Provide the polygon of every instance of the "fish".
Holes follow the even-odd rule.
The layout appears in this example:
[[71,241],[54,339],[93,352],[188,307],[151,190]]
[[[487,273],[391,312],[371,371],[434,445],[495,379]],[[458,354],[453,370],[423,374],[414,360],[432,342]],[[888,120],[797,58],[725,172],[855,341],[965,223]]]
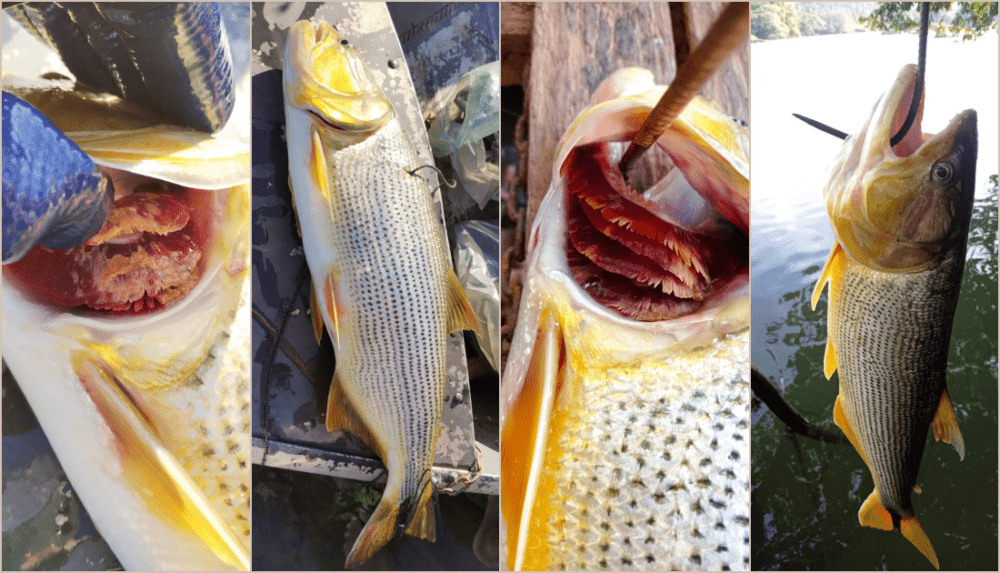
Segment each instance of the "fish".
[[383,495],[347,557],[346,568],[365,562],[401,529],[404,533],[431,541],[435,539],[434,501],[430,471],[439,435],[445,388],[447,335],[460,330],[478,330],[478,323],[452,269],[430,189],[414,172],[421,164],[392,107],[353,46],[325,22],[300,21],[290,26],[284,61],[284,89],[290,184],[306,259],[312,278],[311,305],[314,331],[319,341],[324,327],[332,339],[337,364],[328,399],[326,418],[327,430],[348,430],[376,452],[389,474]]
[[726,116],[715,103],[697,96],[656,143],[678,167],[640,196],[626,185],[616,167],[624,149],[666,89],[644,68],[625,68],[605,79],[558,143],[551,184],[531,228],[521,303],[501,386],[501,485],[503,566],[512,570],[691,569],[749,569],[749,288],[747,235],[749,218],[749,134],[746,126]]
[[[977,145],[976,110],[963,110],[938,134],[925,134],[920,130],[925,98],[915,93],[917,67],[905,65],[857,134],[847,138],[831,168],[824,194],[829,217],[836,239],[812,295],[813,309],[829,285],[824,373],[828,379],[837,371],[840,390],[834,406],[834,419],[871,471],[875,486],[858,513],[861,526],[900,531],[937,569],[940,564],[930,541],[916,517],[912,501],[928,430],[932,426],[935,439],[947,441],[964,459],[964,443],[946,385],[947,359],[955,310],[960,290],[973,205]],[[915,123],[898,144],[891,145],[890,138],[900,130],[913,97],[921,97]]]
[[[115,206],[101,230],[85,244],[58,252],[36,247],[17,263],[3,265],[3,356],[39,421],[74,489],[123,567],[142,570],[250,570],[250,432],[250,146],[186,128],[161,124],[152,116],[110,94],[92,94],[68,82],[19,82],[5,78],[4,88],[31,105],[85,152],[114,181]],[[165,277],[175,262],[194,253],[196,259],[177,282]],[[162,281],[163,291],[144,287],[144,277]],[[164,224],[162,206],[178,217]],[[117,279],[107,284],[98,279],[115,275]],[[164,252],[150,267],[144,264]],[[112,267],[127,269],[116,276]]]

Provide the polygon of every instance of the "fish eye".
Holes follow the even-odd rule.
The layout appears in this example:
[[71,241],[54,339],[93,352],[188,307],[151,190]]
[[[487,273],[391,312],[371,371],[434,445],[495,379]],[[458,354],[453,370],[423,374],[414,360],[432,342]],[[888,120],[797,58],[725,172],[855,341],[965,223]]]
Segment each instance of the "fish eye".
[[947,183],[952,177],[953,173],[953,169],[951,165],[945,162],[937,162],[932,168],[932,176],[934,180],[943,183]]

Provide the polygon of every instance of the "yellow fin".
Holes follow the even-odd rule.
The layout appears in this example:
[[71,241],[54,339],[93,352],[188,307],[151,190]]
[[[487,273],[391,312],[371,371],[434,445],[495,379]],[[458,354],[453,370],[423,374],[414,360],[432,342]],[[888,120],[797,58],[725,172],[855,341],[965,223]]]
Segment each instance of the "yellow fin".
[[863,526],[882,530],[891,531],[894,529],[891,515],[881,502],[876,491],[873,491],[862,505],[858,515],[860,524]]
[[404,532],[409,535],[418,537],[429,541],[434,542],[436,538],[435,521],[435,515],[433,499],[434,485],[428,481],[413,511],[413,515],[410,523]]
[[946,388],[942,393],[938,407],[932,422],[932,426],[934,434],[935,440],[942,440],[953,445],[958,453],[961,459],[964,459],[964,441],[958,426],[956,417]]
[[477,335],[482,336],[478,320],[453,270],[449,269],[448,276],[448,306],[447,329],[448,333],[464,330],[473,330]]
[[317,189],[323,196],[326,200],[327,204],[331,206],[331,199],[329,185],[329,179],[326,170],[326,161],[323,149],[322,140],[317,126],[313,124],[310,128],[312,144],[311,149],[310,174]]
[[372,516],[365,525],[346,560],[344,569],[351,569],[356,565],[366,562],[394,536],[399,510],[398,493],[381,499]]
[[837,327],[834,309],[838,301],[838,281],[844,271],[844,263],[846,255],[839,243],[835,242],[815,286],[811,299],[811,306],[814,311],[825,287],[829,282],[830,286],[828,300],[827,323],[827,340],[824,355],[824,375],[828,380],[837,369],[837,359],[834,341],[836,337]]
[[851,424],[842,408],[841,397],[838,393],[835,403],[834,410],[834,420],[836,424],[842,431],[859,454],[866,465],[871,467],[863,450]]
[[837,359],[835,350],[832,339],[828,331],[828,335],[825,347],[824,358],[824,376],[829,380],[837,368]]
[[125,478],[153,514],[175,529],[195,533],[225,564],[247,570],[251,567],[249,551],[211,505],[178,460],[164,445],[147,418],[102,363],[93,361],[83,351],[72,351],[71,362],[75,373],[114,437],[114,445],[119,455]]
[[343,390],[338,371],[334,375],[329,392],[326,415],[326,427],[328,431],[343,430],[350,432],[359,438],[369,447],[377,453],[381,459],[385,459],[385,450],[360,416]]
[[[504,484],[501,506],[508,529],[507,541],[508,565],[512,571],[524,570],[530,536],[529,530],[540,488],[550,425],[558,388],[560,361],[564,351],[561,329],[550,312],[544,311],[541,317],[531,358],[524,384],[504,423],[501,439],[501,480]],[[544,556],[530,555],[536,561]]]
[[918,494],[922,494],[922,491],[919,485],[915,484],[913,488],[913,491]]
[[324,328],[321,309],[318,303],[316,292],[315,284],[311,284],[310,289],[310,305],[311,319],[314,335],[317,343],[321,342],[323,332]]
[[915,516],[902,518],[900,525],[900,530],[903,536],[915,546],[931,563],[936,569],[940,569],[938,559],[929,539]]
[[327,275],[323,291],[324,291],[326,307],[331,319],[333,323],[333,331],[331,334],[336,351],[339,352],[341,348],[339,334],[340,327],[339,322],[339,301],[337,296],[336,285],[332,273]]

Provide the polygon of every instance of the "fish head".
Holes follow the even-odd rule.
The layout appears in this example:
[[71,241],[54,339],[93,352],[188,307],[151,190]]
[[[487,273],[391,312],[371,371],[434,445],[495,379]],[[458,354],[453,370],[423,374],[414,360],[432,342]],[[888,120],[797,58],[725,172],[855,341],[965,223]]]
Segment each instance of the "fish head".
[[647,70],[631,68],[615,72],[596,89],[591,106],[579,114],[558,144],[552,182],[533,223],[517,325],[503,375],[501,400],[503,509],[501,528],[506,550],[503,559],[512,570],[546,568],[544,539],[537,539],[537,524],[557,523],[564,518],[549,512],[544,499],[552,489],[545,472],[553,472],[545,460],[559,455],[558,427],[567,427],[568,411],[582,402],[573,396],[581,378],[615,377],[634,380],[636,397],[668,382],[648,373],[727,338],[737,353],[748,348],[749,302],[748,245],[749,211],[749,129],[725,115],[715,103],[697,97],[657,141],[648,154],[665,153],[676,167],[640,193],[626,182],[617,167],[625,148],[665,91]]
[[[157,569],[171,566],[190,569],[249,568],[249,527],[241,533],[232,517],[242,509],[240,480],[249,488],[249,365],[250,147],[180,127],[152,124],[138,112],[135,116],[112,96],[94,98],[71,89],[6,87],[36,107],[98,164],[124,199],[143,197],[154,210],[164,206],[184,212],[183,240],[138,227],[111,238],[108,224],[97,234],[109,263],[99,266],[84,245],[68,250],[69,258],[52,251],[3,266],[3,354],[81,500],[122,563],[128,568]],[[141,257],[166,253],[165,260],[186,260],[192,249],[199,252],[189,287],[177,296],[166,294],[163,303],[135,312],[132,302],[113,308],[65,302],[84,289],[78,279],[85,269],[114,267],[118,250],[137,240],[141,244],[127,282],[134,287],[145,273]],[[202,439],[222,436],[223,426],[248,437],[230,437],[230,451]],[[225,484],[235,513],[223,518],[225,501],[205,484]],[[141,534],[158,540],[156,544],[135,543]],[[245,510],[248,519],[250,497],[247,488]],[[124,210],[146,208],[131,202]],[[171,232],[176,219],[163,223]],[[247,395],[245,412],[238,404]]]
[[393,108],[354,47],[326,22],[315,24],[305,20],[296,22],[290,29],[285,51],[284,85],[286,106],[310,113],[317,120],[334,130],[351,134],[370,132],[384,125],[393,115]]
[[915,94],[917,69],[913,64],[902,68],[892,86],[877,103],[872,116],[858,133],[846,139],[831,170],[830,179],[824,190],[829,216],[838,241],[850,257],[859,263],[883,272],[917,272],[932,267],[946,251],[967,237],[971,215],[977,153],[976,111],[967,109],[959,114],[938,134],[922,134],[921,125],[924,103],[922,97],[914,124],[898,144],[892,146],[891,139],[901,128]]

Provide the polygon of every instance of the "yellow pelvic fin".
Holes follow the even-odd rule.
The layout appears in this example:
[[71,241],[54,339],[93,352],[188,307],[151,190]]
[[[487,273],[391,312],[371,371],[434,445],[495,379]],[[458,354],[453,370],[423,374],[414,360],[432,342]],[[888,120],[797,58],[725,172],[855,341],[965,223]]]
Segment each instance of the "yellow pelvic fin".
[[964,459],[964,441],[958,426],[957,420],[946,388],[942,393],[937,410],[932,421],[932,426],[934,434],[935,440],[942,440],[953,445],[958,453],[961,459]]
[[394,536],[399,510],[399,503],[398,494],[393,494],[382,499],[360,534],[345,562],[345,569],[351,569],[356,565],[366,562]]
[[481,337],[482,333],[478,320],[453,270],[449,269],[448,276],[448,306],[447,329],[449,333],[464,330],[471,330]]
[[[341,347],[339,333],[340,328],[339,321],[340,313],[339,300],[337,294],[335,281],[332,273],[327,275],[324,287],[324,291],[326,306],[333,324],[333,332],[331,333],[335,347],[335,350],[339,352]],[[314,313],[318,307],[314,307]],[[315,322],[314,324],[314,334],[315,332]]]
[[883,530],[890,531],[894,529],[891,515],[878,498],[877,491],[873,491],[862,505],[858,515],[860,524],[863,526]]
[[935,552],[926,534],[915,516],[902,518],[900,525],[900,530],[903,536],[915,546],[931,563],[936,569],[940,569],[939,562]]
[[175,529],[195,533],[225,564],[249,571],[251,564],[248,548],[237,538],[176,458],[165,446],[146,416],[142,413],[109,370],[99,361],[93,361],[84,351],[73,351],[71,355],[72,368],[114,437],[114,446],[117,450],[125,477],[132,489],[153,514]]
[[870,468],[870,465],[851,424],[843,409],[840,395],[838,395],[835,402],[834,411],[834,420],[836,424],[842,431],[859,454],[866,465]]
[[526,558],[544,562],[546,547],[543,543],[536,554],[528,555],[529,540],[536,540],[530,536],[529,528],[537,519],[532,516],[536,500],[547,498],[546,493],[539,493],[542,488],[542,475],[550,425],[558,388],[560,361],[565,352],[560,328],[550,311],[543,311],[541,318],[531,359],[522,389],[505,420],[501,438],[501,477],[502,485],[501,506],[508,529],[507,541],[508,565],[513,571],[524,570]]
[[434,542],[436,538],[435,521],[435,515],[433,497],[434,485],[428,480],[413,511],[413,515],[409,525],[404,532],[409,535],[418,537],[429,541]]
[[829,283],[828,311],[827,340],[824,355],[824,375],[828,380],[836,370],[837,366],[836,350],[833,342],[836,337],[837,327],[834,309],[838,303],[839,281],[844,271],[844,264],[846,255],[839,243],[835,242],[814,288],[811,300],[812,309],[815,310],[824,288]]
[[343,390],[338,371],[334,375],[329,392],[326,415],[326,427],[328,431],[343,430],[350,432],[359,438],[369,447],[377,453],[381,459],[385,460],[385,450],[360,416]]
[[314,336],[317,343],[321,342],[323,332],[324,328],[321,309],[318,303],[315,284],[311,284],[310,289],[310,300],[311,320]]

